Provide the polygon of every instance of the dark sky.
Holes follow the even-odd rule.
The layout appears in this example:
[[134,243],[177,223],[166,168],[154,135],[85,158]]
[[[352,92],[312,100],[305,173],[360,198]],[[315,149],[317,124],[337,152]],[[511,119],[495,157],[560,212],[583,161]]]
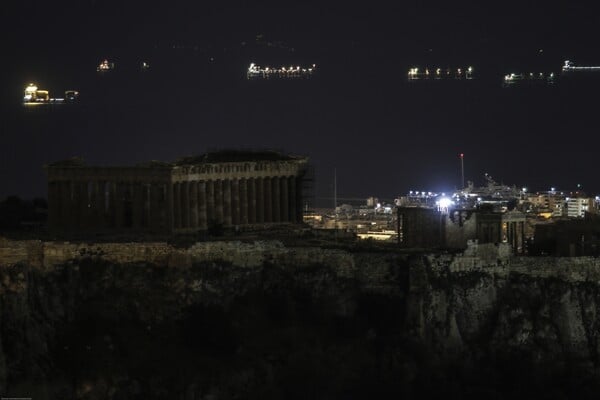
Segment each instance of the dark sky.
[[[600,192],[596,164],[598,144],[598,97],[600,78],[592,75],[562,78],[553,86],[501,88],[502,75],[509,72],[559,71],[564,59],[600,65],[598,28],[600,15],[582,2],[394,2],[398,5],[373,2],[275,2],[271,3],[176,1],[154,2],[80,1],[9,2],[1,5],[2,62],[0,196],[16,194],[26,197],[45,195],[44,163],[79,155],[92,164],[129,164],[154,159],[166,161],[219,148],[269,148],[308,155],[315,165],[317,197],[331,197],[334,167],[338,175],[338,191],[342,197],[378,196],[388,199],[410,190],[453,190],[460,182],[458,153],[465,152],[466,177],[482,185],[485,171],[504,183],[541,189],[556,186],[568,191],[580,183],[591,193]],[[319,75],[310,81],[246,81],[245,70],[251,62],[278,64],[319,64]],[[469,82],[408,83],[405,72],[414,65],[474,66],[478,78]],[[23,89],[31,80],[58,96],[68,88],[82,91],[80,104],[27,109],[20,104]],[[103,77],[94,68],[104,57],[116,62],[116,69]],[[150,72],[139,72],[140,61],[151,62]]]

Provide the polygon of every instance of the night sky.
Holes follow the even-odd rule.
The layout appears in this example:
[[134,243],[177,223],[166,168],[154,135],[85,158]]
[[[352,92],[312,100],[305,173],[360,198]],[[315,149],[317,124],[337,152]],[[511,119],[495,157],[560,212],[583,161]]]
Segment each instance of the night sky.
[[[600,13],[575,1],[547,2],[400,2],[395,6],[367,1],[320,4],[316,2],[233,3],[189,1],[141,2],[81,1],[3,2],[0,15],[2,42],[0,195],[46,196],[42,164],[79,155],[90,164],[129,165],[150,160],[172,161],[179,157],[224,148],[244,149],[267,148],[309,156],[315,167],[317,199],[331,197],[335,167],[340,197],[359,198],[373,195],[389,199],[411,190],[452,190],[460,185],[459,153],[465,152],[465,178],[483,185],[486,171],[500,182],[542,190],[553,186],[568,191],[580,184],[592,195],[600,191],[597,168],[600,77],[590,74],[559,79],[554,86],[502,88],[502,75],[512,72],[559,72],[564,60],[570,59],[580,64],[600,65],[599,40]],[[250,62],[277,66],[317,64],[320,73],[312,80],[274,81],[247,81],[244,74]],[[474,67],[477,79],[471,81],[407,82],[407,68],[428,65]],[[67,88],[81,91],[79,104],[28,109],[21,104],[24,86],[33,81],[59,98]],[[116,63],[116,69],[100,77],[95,68],[104,57]],[[152,68],[143,74],[138,67],[145,60]]]

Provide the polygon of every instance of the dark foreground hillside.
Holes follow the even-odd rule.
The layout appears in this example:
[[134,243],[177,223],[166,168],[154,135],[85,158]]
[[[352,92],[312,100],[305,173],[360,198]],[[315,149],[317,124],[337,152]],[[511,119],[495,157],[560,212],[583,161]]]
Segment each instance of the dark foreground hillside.
[[[164,266],[143,261],[115,263],[102,250],[80,249],[78,256],[57,264],[30,262],[13,263],[4,252],[0,277],[0,391],[3,396],[31,397],[35,399],[242,399],[489,398],[596,398],[600,385],[598,376],[599,330],[597,314],[600,300],[596,261],[571,267],[563,262],[535,259],[457,261],[453,256],[402,255],[391,252],[348,251],[249,245],[244,256],[219,259],[212,250],[173,250]],[[593,273],[582,279],[584,267]],[[56,251],[44,249],[46,255]]]

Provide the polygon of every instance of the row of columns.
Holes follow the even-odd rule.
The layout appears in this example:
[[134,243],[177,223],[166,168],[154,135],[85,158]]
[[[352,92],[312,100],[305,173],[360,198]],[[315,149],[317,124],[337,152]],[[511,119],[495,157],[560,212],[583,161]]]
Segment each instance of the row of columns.
[[525,232],[525,221],[510,221],[506,223],[506,230],[504,233],[506,240],[511,246],[515,254],[520,254],[524,252]]
[[168,193],[169,187],[166,183],[116,182],[100,180],[92,181],[57,181],[49,182],[48,189],[49,215],[49,225],[54,228],[67,229],[71,228],[84,229],[124,228],[156,230],[164,230],[170,226],[168,208]]
[[49,227],[61,229],[90,229],[121,228],[152,231],[169,230],[189,231],[206,230],[212,224],[220,224],[226,227],[250,224],[296,222],[302,219],[300,180],[293,177],[274,177],[176,182],[172,184],[164,183],[116,182],[103,180],[83,181],[50,181],[48,187],[49,217]]
[[174,205],[173,209],[174,221],[173,226],[175,230],[205,230],[212,224],[220,224],[226,227],[249,224],[295,222],[301,221],[301,201],[298,196],[302,193],[299,188],[300,180],[293,177],[274,177],[196,181],[184,181],[174,183],[173,188]]

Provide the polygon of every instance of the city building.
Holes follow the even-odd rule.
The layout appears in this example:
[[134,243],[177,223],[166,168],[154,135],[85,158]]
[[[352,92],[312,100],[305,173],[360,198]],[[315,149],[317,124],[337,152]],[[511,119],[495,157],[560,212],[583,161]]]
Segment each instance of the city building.
[[558,217],[583,218],[586,212],[590,212],[595,210],[595,199],[588,197],[582,192],[578,191],[574,192],[560,192],[553,189],[547,192],[540,192],[528,195],[526,200],[531,206],[532,211],[547,218]]
[[208,230],[212,226],[232,227],[257,224],[295,223],[302,221],[303,181],[306,175],[308,160],[304,157],[283,155],[275,152],[252,152],[222,151],[181,159],[173,163],[152,162],[142,165],[127,167],[108,167],[88,166],[78,159],[53,163],[45,166],[48,182],[49,228],[55,231],[131,231],[185,233]]
[[593,199],[585,197],[567,197],[565,200],[565,212],[567,217],[576,218],[582,218],[586,215],[584,214],[593,208]]

